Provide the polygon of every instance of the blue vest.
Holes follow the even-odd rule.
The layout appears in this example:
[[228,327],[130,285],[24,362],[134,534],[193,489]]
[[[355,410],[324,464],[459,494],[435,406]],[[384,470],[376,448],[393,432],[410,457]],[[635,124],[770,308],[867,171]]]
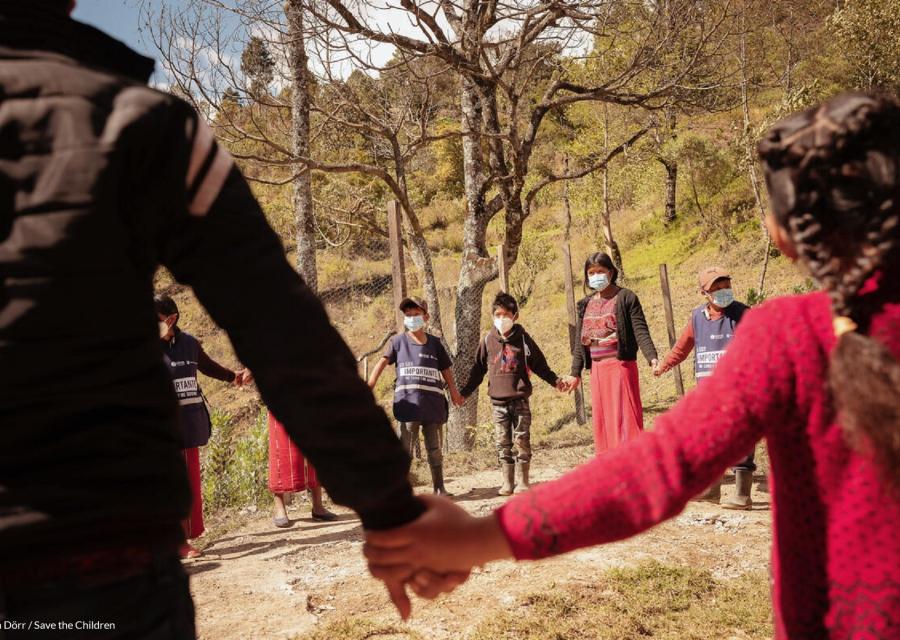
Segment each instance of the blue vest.
[[197,380],[198,360],[200,349],[199,343],[193,336],[181,331],[177,331],[175,336],[168,344],[164,343],[164,356],[172,377],[179,404],[179,419],[183,435],[183,448],[187,449],[207,445],[211,432],[211,421]]
[[698,381],[711,375],[719,359],[724,354],[734,335],[737,325],[749,307],[736,301],[724,309],[723,316],[716,320],[708,319],[706,315],[706,304],[696,308],[692,313],[692,322],[695,344],[695,375]]
[[397,420],[403,422],[420,422],[428,424],[442,424],[447,421],[448,409],[438,353],[440,342],[435,336],[428,335],[425,345],[416,344],[405,334],[400,334],[392,339],[396,357],[396,371],[397,375],[394,393],[393,413]]

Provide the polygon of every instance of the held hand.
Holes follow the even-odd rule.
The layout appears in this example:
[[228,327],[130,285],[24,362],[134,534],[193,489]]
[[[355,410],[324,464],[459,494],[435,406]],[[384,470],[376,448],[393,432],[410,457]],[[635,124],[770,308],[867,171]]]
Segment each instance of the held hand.
[[651,368],[654,373],[654,375],[659,368],[659,363],[658,359],[654,358],[655,359],[652,359],[650,364]]
[[510,557],[511,551],[494,515],[476,518],[448,499],[437,496],[424,495],[419,497],[427,506],[426,512],[410,524],[388,531],[367,531],[363,551],[372,573],[378,577],[386,571],[399,571],[400,567],[427,569],[440,574],[467,573],[474,567],[492,560]]
[[418,597],[431,600],[434,599],[445,593],[450,593],[465,582],[469,577],[472,572],[452,572],[444,574],[437,573],[427,570],[418,570],[408,582],[409,586]]
[[243,371],[236,371],[231,384],[235,387],[241,387],[243,384]]
[[403,620],[408,620],[411,614],[412,605],[406,590],[407,586],[418,596],[425,599],[435,599],[445,593],[450,593],[468,579],[470,572],[451,572],[443,574],[424,569],[415,570],[407,565],[396,565],[398,566],[370,567],[370,571],[373,576],[385,584],[389,597]]
[[244,386],[254,384],[254,378],[251,371],[245,368],[242,372],[242,383]]
[[460,394],[458,390],[454,389],[450,391],[452,404],[453,403],[455,406],[460,407],[464,405],[467,400]]
[[567,392],[572,392],[577,388],[580,383],[580,379],[574,376],[568,375],[563,378],[563,390]]

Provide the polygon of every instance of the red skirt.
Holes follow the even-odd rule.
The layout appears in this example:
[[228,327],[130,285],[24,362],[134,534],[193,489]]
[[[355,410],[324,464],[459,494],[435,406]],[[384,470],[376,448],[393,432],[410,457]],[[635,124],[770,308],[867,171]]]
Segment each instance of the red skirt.
[[272,493],[285,493],[298,492],[319,487],[318,480],[314,469],[306,460],[298,448],[290,438],[282,425],[269,412],[268,417],[269,439],[269,488]]
[[199,448],[183,449],[192,496],[191,510],[188,517],[182,523],[186,538],[190,540],[199,537],[204,531],[201,473]]
[[592,413],[595,447],[595,453],[599,454],[639,435],[643,430],[643,415],[637,365],[636,361],[622,361],[615,358],[610,358],[592,362],[591,375],[591,391]]

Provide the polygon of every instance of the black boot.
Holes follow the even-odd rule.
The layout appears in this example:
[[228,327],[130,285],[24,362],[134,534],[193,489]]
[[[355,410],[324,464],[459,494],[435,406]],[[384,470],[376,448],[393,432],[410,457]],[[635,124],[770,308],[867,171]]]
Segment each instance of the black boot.
[[444,484],[442,466],[438,466],[436,467],[431,467],[431,472],[433,484],[434,492],[435,495],[439,495],[447,497],[452,497],[452,495],[445,489]]
[[753,472],[745,469],[735,469],[735,479],[736,493],[734,497],[722,503],[722,507],[726,509],[737,510],[748,510],[752,509],[751,489],[752,488]]

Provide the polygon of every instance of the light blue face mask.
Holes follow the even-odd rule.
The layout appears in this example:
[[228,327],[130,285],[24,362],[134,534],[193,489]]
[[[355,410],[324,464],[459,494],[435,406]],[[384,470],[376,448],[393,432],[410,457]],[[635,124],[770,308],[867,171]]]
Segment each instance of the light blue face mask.
[[602,273],[589,274],[588,283],[591,289],[601,291],[607,288],[610,284],[609,275]]
[[413,332],[417,331],[421,329],[425,326],[425,321],[424,317],[420,315],[414,316],[404,316],[404,325],[408,330]]
[[724,308],[733,303],[735,299],[734,296],[733,289],[729,288],[714,291],[710,295],[714,304],[720,308]]

